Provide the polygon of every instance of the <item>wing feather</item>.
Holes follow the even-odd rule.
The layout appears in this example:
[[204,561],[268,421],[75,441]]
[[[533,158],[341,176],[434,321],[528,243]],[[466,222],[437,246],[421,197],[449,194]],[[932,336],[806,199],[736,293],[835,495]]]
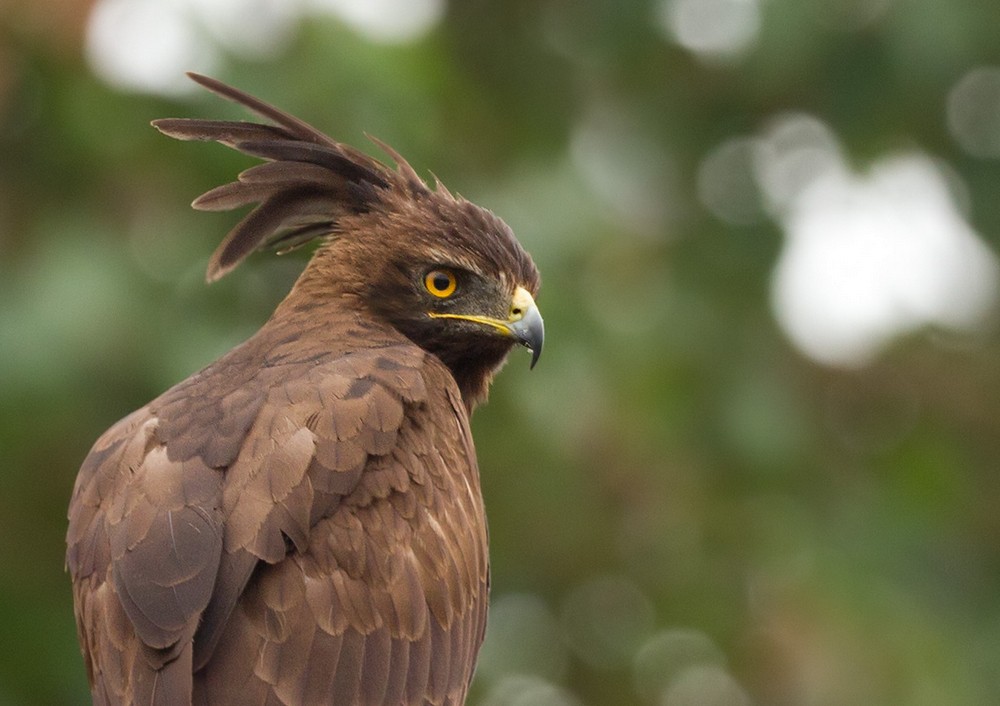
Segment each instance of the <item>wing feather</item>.
[[[232,660],[245,658],[226,649],[237,636],[256,645],[253,652],[261,656],[256,679],[265,681],[285,703],[462,704],[482,637],[488,584],[485,535],[478,527],[481,507],[475,494],[441,493],[437,486],[447,484],[431,476],[443,473],[458,479],[473,469],[456,411],[446,398],[444,407],[427,398],[420,404],[405,403],[392,453],[369,456],[355,488],[311,528],[307,548],[288,554],[283,561],[261,567],[244,597],[238,601],[215,653],[197,676],[208,684],[220,679],[219,674],[242,674]],[[330,387],[339,402],[352,399],[382,400],[387,389],[395,389],[394,400],[404,399],[398,388],[386,388],[381,373],[391,372],[394,380],[403,368],[351,357],[351,374],[367,381],[365,385],[332,381]],[[316,423],[309,430],[317,438],[326,431],[328,444],[345,444],[396,417],[361,414],[366,421],[359,428]],[[316,396],[282,391],[282,397],[323,405],[327,393],[321,388]],[[307,473],[318,478],[345,473],[315,463]],[[472,548],[445,547],[447,536]],[[230,703],[214,690],[212,703]],[[422,394],[433,394],[423,375]],[[274,596],[302,596],[282,603]]]
[[404,703],[403,698],[405,692],[407,676],[411,672],[410,655],[413,641],[405,637],[392,637],[391,642],[391,652],[389,656],[388,670],[385,676],[384,693],[382,703],[387,705]]
[[169,704],[191,699],[192,638],[197,628],[199,617],[211,597],[222,549],[222,518],[218,512],[223,475],[197,459],[182,461],[170,460],[158,435],[158,419],[145,407],[112,427],[96,444],[81,469],[70,510],[67,563],[73,578],[80,640],[85,653],[94,699],[98,703]]
[[307,351],[283,353],[281,343],[268,349],[281,364],[238,375],[228,371],[240,361],[225,359],[120,423],[99,440],[81,471],[71,510],[68,563],[74,576],[78,618],[96,703],[179,703],[194,695],[194,703],[410,703],[461,704],[483,632],[488,582],[485,537],[474,457],[467,442],[467,416],[444,368],[408,343],[323,359]]
[[312,648],[303,662],[305,666],[301,678],[301,685],[296,684],[294,679],[279,673],[280,678],[276,691],[284,696],[289,693],[289,687],[295,687],[290,693],[295,694],[299,698],[288,698],[288,703],[334,703],[328,698],[333,691],[334,680],[341,667],[340,659],[344,642],[344,634],[330,634],[317,629]]

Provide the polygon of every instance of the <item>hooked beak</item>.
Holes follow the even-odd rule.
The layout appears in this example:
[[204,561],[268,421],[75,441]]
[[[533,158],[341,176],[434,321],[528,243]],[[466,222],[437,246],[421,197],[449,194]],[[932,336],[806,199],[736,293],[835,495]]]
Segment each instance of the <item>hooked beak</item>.
[[464,320],[488,326],[514,338],[517,342],[531,350],[532,354],[530,368],[534,367],[541,353],[544,339],[544,326],[542,318],[531,294],[524,287],[518,286],[512,296],[507,320],[483,316],[467,314],[429,312],[428,316],[435,318],[444,318]]
[[531,294],[522,287],[518,287],[512,297],[510,315],[506,325],[511,335],[520,343],[529,349],[532,353],[530,368],[534,367],[541,354],[544,340],[544,324],[542,318]]

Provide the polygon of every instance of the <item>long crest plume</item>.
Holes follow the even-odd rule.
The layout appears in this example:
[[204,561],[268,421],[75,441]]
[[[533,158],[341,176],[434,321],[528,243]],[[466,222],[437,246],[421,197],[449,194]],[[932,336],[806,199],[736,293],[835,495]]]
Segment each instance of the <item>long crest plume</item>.
[[225,237],[208,262],[207,281],[216,281],[256,250],[274,248],[283,253],[331,233],[341,216],[366,212],[378,207],[391,191],[419,198],[430,190],[400,154],[379,140],[368,137],[397,163],[396,171],[353,147],[339,143],[305,122],[253,96],[210,77],[190,72],[188,77],[214,93],[243,106],[272,124],[237,121],[173,118],[154,120],[152,125],[166,135],[181,140],[214,141],[266,161],[241,172],[235,181],[215,188],[199,196],[191,205],[198,210],[219,211],[257,204]]

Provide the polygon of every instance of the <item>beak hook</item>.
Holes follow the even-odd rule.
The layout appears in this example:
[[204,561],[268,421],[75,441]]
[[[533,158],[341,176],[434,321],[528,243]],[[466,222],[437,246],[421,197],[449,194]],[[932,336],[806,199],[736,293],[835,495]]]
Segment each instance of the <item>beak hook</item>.
[[536,305],[526,290],[519,290],[515,296],[520,296],[524,301],[518,303],[519,318],[508,323],[508,329],[517,341],[532,351],[530,368],[533,369],[541,354],[544,341],[544,323]]

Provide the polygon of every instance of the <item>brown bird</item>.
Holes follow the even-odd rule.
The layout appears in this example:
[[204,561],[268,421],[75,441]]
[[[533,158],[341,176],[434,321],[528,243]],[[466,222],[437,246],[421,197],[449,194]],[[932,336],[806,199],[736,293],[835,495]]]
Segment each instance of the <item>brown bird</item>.
[[323,241],[290,292],[262,328],[243,344],[115,424],[97,440],[79,471],[69,509],[67,565],[72,578],[78,632],[95,704],[462,704],[484,634],[489,584],[486,525],[469,417],[515,343],[532,349],[532,366],[542,349],[543,323],[534,301],[540,278],[532,261],[500,218],[436,185],[430,189],[394,150],[377,143],[396,163],[395,170],[246,93],[194,73],[192,80],[266,118],[271,124],[187,119],[155,120],[158,130],[181,140],[213,140],[265,161],[194,201],[195,209],[220,210],[258,204],[227,236],[209,261],[208,280],[223,276],[257,248],[291,248],[320,237]]

